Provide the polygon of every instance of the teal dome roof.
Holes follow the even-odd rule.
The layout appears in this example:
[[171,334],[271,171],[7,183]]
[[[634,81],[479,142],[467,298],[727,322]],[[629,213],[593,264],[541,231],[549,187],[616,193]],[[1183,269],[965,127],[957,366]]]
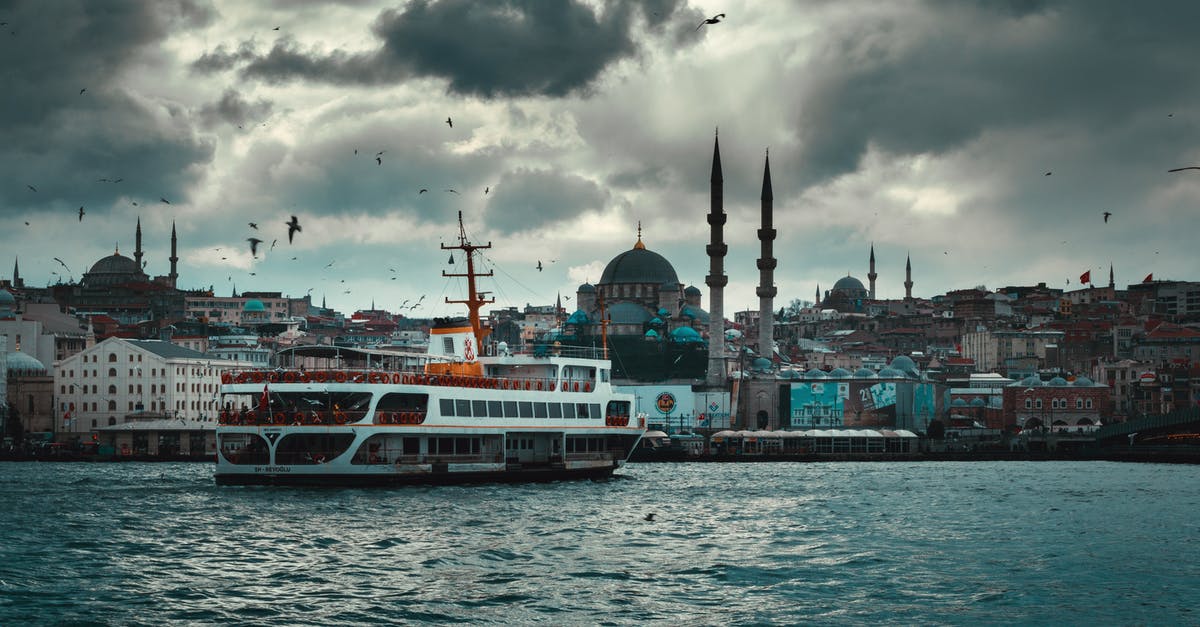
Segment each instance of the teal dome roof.
[[1045,385],[1049,386],[1060,387],[1069,385],[1065,379],[1061,377],[1054,377]]
[[865,290],[865,288],[861,281],[851,276],[847,276],[838,280],[834,285],[832,289],[835,290]]
[[893,359],[889,367],[912,376],[917,376],[918,372],[915,362],[909,357],[901,355]]
[[590,320],[586,313],[581,310],[577,310],[567,319],[566,324],[588,324]]
[[681,342],[703,342],[703,339],[698,331],[690,327],[685,326],[672,329],[671,336],[674,341]]
[[973,407],[983,407],[986,405],[985,401],[981,398],[975,398],[970,401],[970,405]]
[[36,375],[44,375],[47,371],[46,367],[37,359],[24,353],[17,351],[7,353],[7,368],[10,376],[15,375],[21,376]]
[[755,370],[764,371],[768,371],[772,369],[772,364],[770,360],[766,358],[761,357],[754,360],[752,366]]
[[642,324],[649,321],[651,317],[650,313],[643,307],[635,303],[627,302],[620,302],[608,308],[608,314],[611,322],[617,324]]
[[885,379],[904,379],[908,378],[905,373],[890,367],[885,367],[878,372],[878,378]]
[[1009,385],[1013,387],[1035,387],[1042,386],[1043,382],[1036,375],[1032,375],[1020,381]]
[[646,338],[650,338],[655,339],[659,338],[659,333],[653,329],[648,329],[644,335]]
[[858,370],[853,374],[854,378],[877,378],[877,374],[872,370],[868,368],[864,367]]
[[834,369],[828,373],[828,377],[832,379],[840,379],[851,378],[851,374],[848,370],[839,367]]
[[246,300],[243,310],[245,312],[265,312],[265,306],[260,300],[254,299]]
[[605,268],[598,284],[605,285],[624,283],[639,283],[659,285],[667,283],[678,285],[679,281],[673,266],[662,256],[645,248],[639,239],[638,244],[633,248],[614,257]]
[[829,378],[827,374],[823,371],[816,368],[814,368],[807,371],[804,375],[804,379],[825,379]]
[[955,398],[951,403],[951,407],[966,407],[967,405],[966,400],[959,398]]
[[1074,386],[1083,387],[1092,387],[1096,385],[1090,378],[1083,376],[1079,376],[1073,383]]
[[688,285],[684,290],[685,296],[700,296],[701,292],[698,288],[693,285]]
[[577,293],[596,293],[596,290],[594,286],[588,283],[580,285],[577,289]]
[[663,320],[658,317],[653,317],[649,322],[650,324],[655,325],[661,325],[663,324]]
[[0,289],[0,308],[11,308],[15,307],[16,301],[14,296],[8,291],[4,289]]

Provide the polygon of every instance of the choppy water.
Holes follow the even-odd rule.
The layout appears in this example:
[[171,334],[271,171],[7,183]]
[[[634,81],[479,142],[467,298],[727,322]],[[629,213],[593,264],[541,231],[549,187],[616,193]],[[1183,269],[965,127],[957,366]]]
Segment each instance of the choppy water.
[[344,624],[432,622],[594,624],[860,623],[931,624],[1029,623],[1171,624],[1200,622],[1200,467],[1102,463],[646,464],[625,468],[621,478],[603,482],[382,489],[217,488],[208,464],[0,464],[0,624]]

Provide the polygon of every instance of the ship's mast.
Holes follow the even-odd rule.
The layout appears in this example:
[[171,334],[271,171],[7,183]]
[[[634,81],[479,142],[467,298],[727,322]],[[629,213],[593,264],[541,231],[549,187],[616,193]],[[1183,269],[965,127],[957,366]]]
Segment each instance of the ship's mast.
[[463,304],[467,306],[469,313],[468,317],[475,337],[477,346],[482,346],[483,339],[488,334],[482,327],[480,320],[479,311],[483,305],[495,302],[494,298],[490,299],[485,298],[490,292],[478,291],[475,282],[476,277],[490,277],[494,274],[490,270],[484,274],[477,274],[474,269],[474,254],[476,250],[487,249],[491,248],[490,240],[487,245],[473,245],[467,238],[463,224],[461,211],[458,212],[459,240],[459,245],[440,245],[443,250],[461,249],[466,254],[467,272],[463,274],[442,272],[444,277],[466,277],[468,285],[468,295],[466,300],[453,300],[445,298],[446,304]]

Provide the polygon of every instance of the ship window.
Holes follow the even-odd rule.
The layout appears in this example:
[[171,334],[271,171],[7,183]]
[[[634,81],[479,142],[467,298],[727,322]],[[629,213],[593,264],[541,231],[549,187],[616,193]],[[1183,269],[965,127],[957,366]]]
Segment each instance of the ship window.
[[581,419],[585,419],[589,417],[589,405],[584,403],[578,403],[576,411],[577,411],[577,417]]
[[453,337],[443,337],[443,353],[447,355],[452,355],[456,354]]
[[560,403],[555,402],[551,403],[548,403],[548,408],[549,418],[556,419],[560,419],[563,417],[562,412],[562,407]]
[[520,401],[519,404],[519,416],[522,418],[531,418],[533,415],[532,402],[526,401]]
[[378,402],[376,408],[376,412],[391,411],[410,411],[415,410],[420,411],[424,410],[428,401],[428,395],[424,394],[402,393],[387,393],[382,396]]
[[487,414],[492,417],[504,417],[502,401],[488,401],[488,408]]
[[570,419],[576,418],[576,405],[573,403],[562,403],[563,414],[563,418]]
[[601,415],[600,408],[600,404],[589,404],[589,416],[593,418],[599,418]]
[[239,465],[261,465],[269,463],[269,446],[265,439],[255,434],[239,433],[222,434],[218,435],[219,443],[219,449],[221,456],[231,463]]
[[420,438],[414,437],[405,437],[403,440],[403,455],[418,455],[420,452]]
[[513,418],[518,417],[517,406],[517,401],[504,401],[504,416],[509,418]]
[[465,399],[457,399],[455,402],[455,407],[456,415],[460,417],[470,417],[472,416],[471,412],[470,401]]
[[548,418],[547,409],[547,404],[543,402],[533,403],[534,417],[537,418]]
[[489,414],[487,405],[487,401],[481,400],[474,400],[472,403],[472,412],[475,417],[487,417]]
[[453,399],[448,399],[442,398],[439,402],[440,413],[444,416],[455,416],[455,406]]

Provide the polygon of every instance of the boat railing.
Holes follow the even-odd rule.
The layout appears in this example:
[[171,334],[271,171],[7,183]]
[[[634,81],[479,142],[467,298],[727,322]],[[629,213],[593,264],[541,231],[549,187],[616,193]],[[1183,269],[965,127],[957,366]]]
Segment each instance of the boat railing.
[[272,411],[260,411],[252,409],[244,411],[221,410],[218,416],[218,424],[233,426],[292,426],[315,425],[343,425],[359,422],[367,415],[367,411],[338,409],[323,411],[314,410],[308,411],[290,411],[279,409]]
[[353,370],[249,370],[223,373],[222,384],[329,383],[403,384],[505,390],[582,392],[592,392],[595,388],[594,382],[588,379],[578,380],[537,377],[509,377],[455,374],[437,374],[414,370],[397,371]]

